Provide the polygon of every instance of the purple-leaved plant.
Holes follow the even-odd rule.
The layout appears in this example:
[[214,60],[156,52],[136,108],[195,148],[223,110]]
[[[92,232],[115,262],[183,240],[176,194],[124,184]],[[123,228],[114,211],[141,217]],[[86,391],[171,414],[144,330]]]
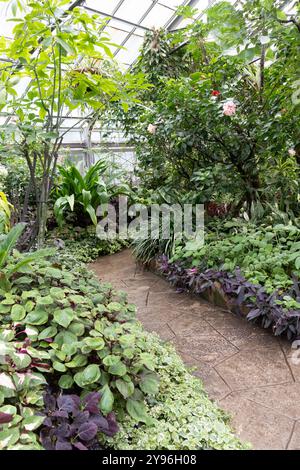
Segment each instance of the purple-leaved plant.
[[82,399],[77,395],[73,394],[67,395],[62,394],[57,396],[50,394],[48,391],[44,396],[45,412],[44,410],[45,418],[40,434],[40,439],[43,446],[46,450],[86,450],[99,448],[97,434],[101,432],[109,436],[113,436],[118,431],[118,427],[114,413],[110,413],[104,417],[101,413],[99,407],[100,394],[97,392],[90,392]]
[[216,281],[228,300],[231,308],[236,314],[245,315],[244,310],[248,309],[247,319],[250,321],[258,321],[265,328],[272,327],[273,332],[276,336],[286,334],[289,340],[300,337],[300,309],[286,309],[279,305],[277,301],[282,301],[284,296],[289,295],[300,303],[300,284],[298,279],[293,278],[293,285],[289,292],[282,293],[275,291],[271,294],[266,292],[265,288],[259,285],[255,285],[245,279],[240,270],[238,269],[233,273],[211,269],[201,272],[196,268],[186,268],[183,262],[170,263],[166,256],[159,257],[159,268],[161,272],[174,287],[180,292],[192,292],[196,294],[202,294],[208,289],[215,287]]

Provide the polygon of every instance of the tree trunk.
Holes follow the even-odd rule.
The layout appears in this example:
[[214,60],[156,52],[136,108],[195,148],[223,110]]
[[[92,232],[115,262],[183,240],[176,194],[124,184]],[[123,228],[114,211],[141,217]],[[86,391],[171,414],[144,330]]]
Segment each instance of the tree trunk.
[[37,206],[38,233],[37,238],[37,245],[39,249],[44,246],[45,240],[47,224],[48,207],[49,185],[49,178],[47,174],[44,174],[41,185],[40,195]]

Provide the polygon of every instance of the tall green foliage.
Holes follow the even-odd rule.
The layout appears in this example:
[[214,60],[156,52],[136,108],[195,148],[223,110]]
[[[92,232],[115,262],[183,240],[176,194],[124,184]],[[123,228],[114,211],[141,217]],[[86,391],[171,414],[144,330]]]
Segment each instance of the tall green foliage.
[[[103,31],[103,21],[98,15],[90,15],[83,9],[78,7],[67,10],[69,2],[62,0],[43,0],[39,2],[28,1],[18,2],[13,10],[14,17],[19,13],[18,9],[23,9],[23,17],[14,18],[16,25],[13,30],[13,40],[0,37],[0,53],[7,57],[7,63],[2,61],[0,71],[0,110],[6,106],[8,111],[17,116],[17,122],[8,129],[17,150],[27,162],[31,177],[31,184],[35,192],[37,203],[37,228],[39,245],[43,244],[47,217],[48,202],[60,148],[67,131],[59,132],[65,116],[76,109],[82,117],[74,121],[73,128],[86,120],[91,128],[108,103],[116,101],[120,102],[125,110],[134,98],[135,92],[141,84],[141,78],[122,74],[112,61],[111,44],[109,39]],[[19,97],[16,87],[21,80],[26,81],[27,86],[23,95]],[[36,178],[36,169],[39,164],[42,169],[41,184]]]
[[114,174],[108,175],[108,164],[103,160],[99,160],[96,164],[90,167],[83,176],[74,164],[67,167],[57,166],[60,174],[60,179],[52,194],[55,199],[54,212],[57,219],[61,225],[63,217],[68,211],[74,213],[76,218],[76,222],[80,224],[85,223],[85,213],[93,224],[97,225],[97,208],[102,204],[106,204],[111,199],[119,194],[130,193],[129,187],[124,184],[117,185],[114,181]]
[[[141,176],[147,187],[158,188],[163,184],[179,188],[183,191],[193,190],[202,195],[202,201],[229,199],[234,203],[237,211],[246,201],[249,211],[254,201],[269,202],[279,201],[281,210],[292,209],[297,210],[299,187],[299,112],[299,26],[299,5],[295,6],[297,14],[287,17],[280,7],[282,2],[271,2],[262,0],[246,1],[239,9],[227,2],[219,2],[207,11],[207,23],[197,21],[185,29],[167,36],[155,33],[153,39],[161,39],[163,46],[149,52],[149,38],[146,39],[138,66],[146,71],[152,66],[148,76],[154,87],[154,93],[144,95],[144,108],[135,106],[129,115],[123,117],[124,126],[133,138],[141,164]],[[214,191],[204,193],[202,180],[198,173],[213,167],[209,173],[212,178],[211,187]],[[176,74],[172,67],[176,57],[182,58]],[[153,53],[157,56],[154,62]]]

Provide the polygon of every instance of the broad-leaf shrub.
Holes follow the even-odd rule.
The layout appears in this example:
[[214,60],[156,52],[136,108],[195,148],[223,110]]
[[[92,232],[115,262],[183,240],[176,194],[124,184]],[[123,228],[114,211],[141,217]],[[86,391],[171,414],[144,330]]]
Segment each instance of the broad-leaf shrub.
[[90,167],[83,176],[75,165],[70,165],[66,167],[58,166],[60,177],[58,183],[54,189],[52,195],[55,201],[54,208],[54,213],[59,224],[62,224],[64,218],[68,212],[74,214],[76,223],[86,225],[91,222],[95,225],[97,224],[97,217],[96,213],[99,205],[107,203],[111,199],[120,194],[126,194],[131,191],[128,186],[123,184],[118,185],[115,183],[116,173],[108,175],[108,163],[100,159],[96,164]]
[[146,35],[137,64],[137,70],[143,70],[154,88],[140,94],[144,107],[132,106],[128,113],[116,112],[115,121],[123,124],[128,137],[135,146],[140,168],[139,174],[145,187],[155,189],[168,185],[186,192],[193,190],[206,203],[231,203],[231,208],[237,212],[245,202],[249,211],[252,204],[260,200],[263,206],[276,203],[281,211],[292,211],[299,214],[299,134],[297,124],[299,111],[297,67],[296,59],[299,45],[299,5],[294,7],[293,16],[289,17],[279,8],[278,2],[264,1],[245,1],[238,5],[223,1],[214,3],[206,12],[206,20],[195,20],[175,34],[155,31]]

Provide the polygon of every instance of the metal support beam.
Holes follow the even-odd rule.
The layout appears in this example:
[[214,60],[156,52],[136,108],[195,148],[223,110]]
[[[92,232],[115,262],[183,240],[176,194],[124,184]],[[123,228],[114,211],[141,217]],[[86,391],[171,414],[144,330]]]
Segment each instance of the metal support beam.
[[[183,18],[184,17],[180,16],[177,15],[175,19],[168,25],[168,30],[171,30],[169,31],[176,29],[177,26],[179,25]],[[188,2],[184,2],[184,4],[182,5],[193,8],[198,2],[198,0],[189,0]]]
[[148,28],[139,24],[120,18],[114,15],[108,14],[106,13],[84,5],[83,6],[86,10],[96,14],[99,14],[112,19],[119,21],[135,28],[139,28],[146,31],[150,31],[150,28]]

